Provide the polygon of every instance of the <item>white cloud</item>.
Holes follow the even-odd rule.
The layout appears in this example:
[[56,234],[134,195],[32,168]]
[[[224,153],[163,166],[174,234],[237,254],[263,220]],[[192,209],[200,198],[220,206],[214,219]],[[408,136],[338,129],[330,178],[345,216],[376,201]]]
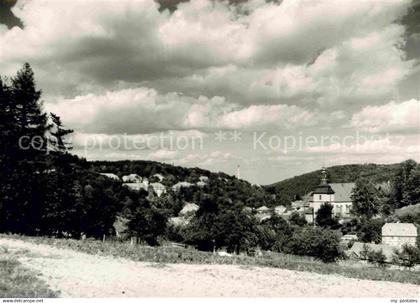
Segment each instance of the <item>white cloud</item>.
[[178,151],[170,150],[163,150],[163,149],[151,153],[148,155],[148,159],[158,161],[165,161],[172,160],[176,159],[179,155],[179,153]]
[[[158,4],[151,0],[138,0],[106,1],[99,6],[93,1],[66,2],[47,0],[34,1],[21,1],[14,9],[15,14],[23,21],[25,29],[0,30],[0,66],[5,74],[11,74],[24,60],[33,63],[45,91],[75,95],[100,89],[100,85],[117,85],[145,81],[150,88],[158,81],[164,90],[173,80],[178,87],[194,87],[194,81],[199,81],[206,69],[209,71],[197,93],[209,96],[219,95],[216,87],[225,84],[226,96],[229,92],[237,94],[234,102],[256,104],[277,102],[277,98],[298,98],[306,101],[314,99],[321,104],[339,102],[340,98],[371,97],[388,93],[410,70],[412,63],[404,61],[404,53],[394,46],[403,44],[404,27],[392,23],[406,11],[410,4],[409,0],[388,1],[374,0],[359,1],[355,3],[329,0],[311,1],[285,0],[279,5],[259,0],[253,0],[238,6],[207,0],[197,0],[181,3],[173,14],[158,11]],[[222,73],[224,65],[232,68]],[[307,64],[320,55],[313,64]]]
[[241,159],[229,152],[217,150],[209,153],[194,153],[188,154],[174,162],[180,165],[193,166],[203,166],[207,167],[225,163],[230,162],[235,159],[236,160]]
[[[57,102],[46,104],[46,109],[61,116],[65,124],[70,125],[79,131],[91,133],[120,134],[145,134],[159,131],[196,129],[205,131],[220,128],[224,129],[265,130],[293,129],[318,125],[326,122],[326,114],[319,111],[310,111],[294,105],[253,105],[246,107],[226,102],[225,98],[219,97],[208,98],[203,96],[194,98],[176,93],[170,93],[162,95],[151,89],[142,87],[134,89],[126,89],[108,92],[102,95],[90,94],[69,99],[63,99]],[[343,113],[339,112],[328,114],[330,124],[343,118]]]
[[338,155],[345,155],[350,157],[362,157],[359,159],[364,159],[369,158],[371,162],[377,162],[374,157],[382,157],[389,156],[394,158],[398,156],[402,159],[409,157],[419,159],[420,155],[420,147],[417,140],[407,137],[391,137],[387,136],[382,138],[361,139],[355,138],[350,142],[345,142],[345,140],[328,145],[322,146],[322,145],[304,148],[306,153],[323,154],[329,155],[325,158],[341,158],[343,157]]
[[314,114],[296,106],[280,105],[251,105],[251,106],[238,110],[226,113],[219,118],[217,125],[222,128],[245,129],[251,130],[272,129],[293,129],[299,127],[306,127],[311,125],[318,124]]
[[[407,60],[403,46],[406,41],[405,27],[397,22],[411,5],[412,0],[370,0],[358,1],[320,0],[283,0],[280,5],[260,0],[251,0],[239,5],[229,5],[227,1],[193,0],[180,4],[174,13],[159,12],[157,2],[149,0],[102,1],[100,6],[94,1],[21,0],[13,11],[25,25],[23,29],[0,26],[0,69],[3,75],[12,75],[23,62],[28,61],[34,68],[38,86],[43,90],[46,109],[60,115],[67,127],[76,129],[75,147],[83,148],[89,140],[108,146],[106,150],[90,150],[88,158],[113,159],[153,159],[225,169],[233,156],[227,143],[219,153],[212,153],[216,143],[208,149],[195,153],[191,151],[175,153],[167,144],[139,151],[122,148],[115,150],[108,148],[112,140],[125,137],[129,143],[145,140],[162,132],[177,137],[207,137],[218,128],[250,131],[310,131],[319,133],[327,128],[333,133],[341,134],[350,129],[337,129],[345,124],[362,130],[376,133],[387,132],[418,133],[419,100],[384,104],[383,100],[391,100],[400,83],[414,70],[417,59]],[[417,152],[415,141],[398,146],[383,140],[371,144],[335,145],[304,151],[306,158],[325,153],[338,161],[356,159],[385,161],[411,156]],[[238,152],[238,156],[260,157],[243,149]],[[295,155],[287,155],[270,161],[292,160]],[[350,123],[346,119],[355,112]],[[248,143],[244,135],[243,146]],[[388,157],[382,150],[389,151]]]
[[364,108],[359,112],[353,115],[351,122],[352,126],[367,131],[375,133],[380,132],[411,132],[420,133],[420,101],[413,99],[411,100],[398,103],[393,101],[384,105],[374,106],[368,106]]

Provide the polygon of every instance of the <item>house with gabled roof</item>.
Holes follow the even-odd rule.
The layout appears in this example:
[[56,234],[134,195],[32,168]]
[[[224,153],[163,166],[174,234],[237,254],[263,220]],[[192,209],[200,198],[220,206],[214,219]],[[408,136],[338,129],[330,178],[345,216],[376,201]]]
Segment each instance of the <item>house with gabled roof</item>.
[[118,181],[121,179],[118,176],[112,173],[100,173],[100,175],[101,175],[114,180]]
[[415,246],[416,244],[418,233],[417,228],[414,224],[410,223],[385,223],[382,228],[382,243],[385,244],[396,247],[400,247],[405,244]]

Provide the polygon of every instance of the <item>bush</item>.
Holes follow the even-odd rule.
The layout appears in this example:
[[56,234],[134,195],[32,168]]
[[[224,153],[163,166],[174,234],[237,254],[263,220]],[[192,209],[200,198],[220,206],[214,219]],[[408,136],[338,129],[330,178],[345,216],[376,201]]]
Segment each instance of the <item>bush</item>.
[[361,242],[369,243],[374,242],[377,244],[381,242],[381,234],[382,230],[381,230],[384,223],[383,219],[374,219],[370,220],[363,220],[359,223],[358,228],[357,234],[358,238]]
[[374,251],[373,250],[368,252],[367,255],[367,259],[369,263],[372,263],[380,267],[385,267],[387,266],[386,261],[386,257],[383,252],[381,248],[380,250]]
[[335,262],[338,258],[342,256],[342,252],[340,248],[339,237],[335,232],[329,229],[324,229],[317,227],[306,227],[299,231],[296,231],[289,242],[285,246],[286,251],[291,254],[312,256],[325,262]]
[[290,224],[292,225],[301,226],[305,226],[307,223],[306,219],[304,215],[300,215],[298,212],[294,212],[290,215],[289,220]]
[[371,249],[365,244],[364,243],[362,251],[360,253],[360,258],[363,260],[368,260],[369,254],[371,253]]
[[258,231],[259,245],[263,250],[268,250],[280,252],[283,250],[283,246],[289,241],[293,233],[293,229],[286,220],[279,216],[275,214],[269,219],[264,221],[262,225],[258,227]]
[[393,263],[394,263],[398,265],[410,268],[416,265],[420,264],[420,249],[417,247],[410,245],[404,244],[401,250],[395,250],[393,257]]

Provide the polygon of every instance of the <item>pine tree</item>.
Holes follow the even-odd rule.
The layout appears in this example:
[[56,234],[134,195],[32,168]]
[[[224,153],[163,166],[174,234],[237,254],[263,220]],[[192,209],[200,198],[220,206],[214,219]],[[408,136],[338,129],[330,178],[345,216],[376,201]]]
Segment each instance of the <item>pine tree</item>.
[[54,151],[58,153],[66,153],[67,151],[72,149],[72,148],[71,144],[67,141],[65,137],[74,132],[70,129],[65,129],[63,128],[63,124],[60,117],[54,114],[55,113],[50,113],[50,115],[53,125],[50,131],[51,136],[50,140],[49,140],[51,144]]
[[2,83],[1,96],[2,100],[1,115],[6,119],[1,122],[2,152],[2,172],[3,180],[1,194],[1,199],[3,203],[0,220],[2,224],[1,229],[9,231],[30,234],[35,234],[39,229],[44,191],[42,182],[46,167],[46,146],[45,133],[50,127],[47,122],[47,115],[42,110],[40,99],[41,93],[35,86],[34,75],[30,66],[26,63],[16,76],[11,79],[10,84],[6,87]]

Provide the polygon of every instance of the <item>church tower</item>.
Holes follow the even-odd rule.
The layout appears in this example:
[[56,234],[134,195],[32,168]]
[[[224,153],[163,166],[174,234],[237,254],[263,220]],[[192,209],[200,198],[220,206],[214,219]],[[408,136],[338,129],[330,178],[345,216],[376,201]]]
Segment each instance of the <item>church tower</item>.
[[334,201],[334,196],[335,192],[334,191],[328,183],[327,180],[327,173],[325,168],[323,167],[321,171],[320,182],[320,183],[313,191],[311,195],[311,206],[312,206],[314,210],[314,215],[318,210],[322,204],[327,203],[333,203]]

